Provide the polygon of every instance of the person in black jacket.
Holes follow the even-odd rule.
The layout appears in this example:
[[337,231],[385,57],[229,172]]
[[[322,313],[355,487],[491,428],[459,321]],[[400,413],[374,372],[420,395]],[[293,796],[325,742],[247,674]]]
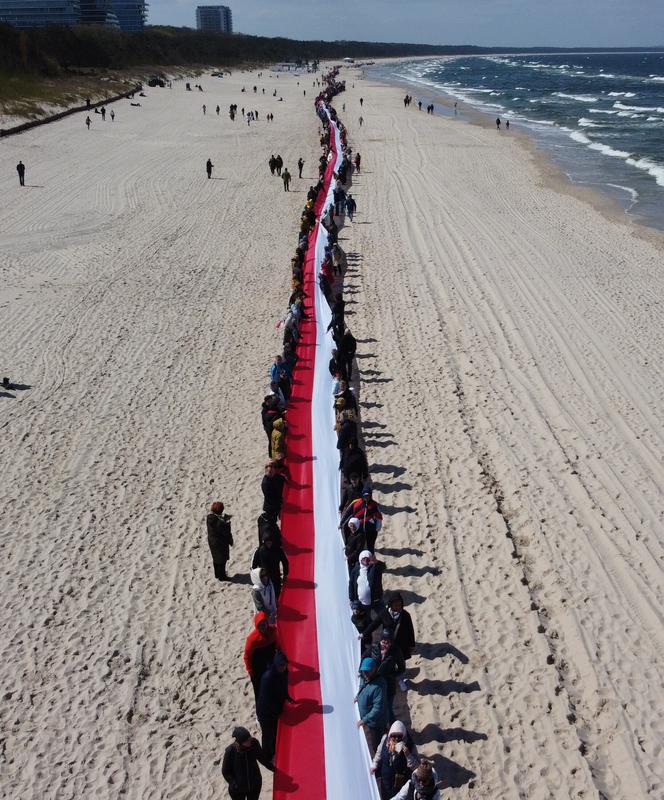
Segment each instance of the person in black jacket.
[[[346,481],[350,483],[352,475],[358,476],[361,482],[368,480],[369,475],[368,464],[365,452],[359,447],[356,440],[352,438],[349,442],[341,457],[341,470]],[[357,499],[357,496],[352,498]]]
[[346,381],[342,379],[340,382],[338,391],[335,396],[335,401],[340,398],[343,398],[345,402],[345,408],[351,410],[358,411],[357,399],[354,393]]
[[273,541],[276,545],[281,546],[282,540],[281,532],[276,519],[265,512],[262,512],[257,521],[258,537],[259,547],[266,533],[271,535]]
[[220,502],[213,502],[206,521],[208,542],[212,556],[215,576],[219,581],[228,581],[232,579],[226,575],[226,565],[229,559],[229,548],[234,545],[231,529],[230,516],[223,513],[224,505]]
[[349,598],[351,602],[358,600],[369,609],[380,607],[383,595],[382,580],[385,564],[376,560],[372,553],[368,550],[364,550],[360,554],[358,562],[352,570],[349,577]]
[[281,417],[281,412],[278,406],[278,402],[277,395],[273,394],[268,394],[264,398],[261,409],[261,414],[262,424],[268,440],[268,457],[271,452],[271,437],[273,428],[273,424],[275,420]]
[[402,595],[398,592],[386,592],[384,596],[384,606],[370,626],[369,633],[380,628],[392,629],[394,642],[401,652],[405,661],[411,657],[416,644],[413,623],[409,612],[405,609]]
[[397,683],[405,671],[405,661],[399,648],[394,643],[394,634],[392,628],[385,628],[382,632],[380,641],[373,644],[363,652],[363,657],[373,658],[378,665],[377,674],[385,679],[387,686],[387,693],[389,722],[393,723],[395,719],[393,706],[396,693]]
[[343,516],[345,510],[354,500],[361,499],[364,486],[362,481],[357,473],[351,473],[349,477],[349,481],[345,488],[344,488],[339,508],[340,514]]
[[338,357],[338,351],[335,349],[333,349],[328,368],[329,368],[330,375],[334,378],[337,374],[341,372],[341,365],[340,361]]
[[356,441],[357,437],[357,423],[352,417],[354,416],[353,412],[346,412],[342,412],[343,418],[337,436],[337,447],[340,455],[339,468],[341,469],[343,461],[344,452],[351,441]]
[[266,758],[272,762],[275,753],[278,723],[285,702],[295,703],[288,693],[288,660],[284,653],[277,652],[271,665],[262,676],[257,701],[256,712],[262,734],[262,747]]
[[256,739],[252,737],[248,730],[242,727],[236,727],[232,733],[234,741],[225,750],[222,763],[222,774],[228,784],[231,800],[258,800],[262,786],[262,778],[258,763],[262,764],[267,770],[274,772],[274,767],[265,756],[261,747]]
[[357,518],[352,518],[348,521],[347,528],[348,533],[345,538],[345,545],[344,552],[347,562],[347,566],[350,574],[358,562],[361,552],[366,550],[366,538],[364,530],[361,526]]
[[263,536],[262,544],[257,549],[254,554],[252,561],[252,569],[259,567],[266,572],[274,587],[276,599],[278,599],[282,588],[282,574],[281,569],[283,569],[283,581],[287,578],[289,570],[289,564],[288,559],[282,547],[274,542],[271,533],[267,532]]
[[343,379],[350,382],[352,378],[352,364],[355,357],[357,346],[356,340],[348,328],[341,338],[338,348],[338,357],[341,364],[341,370]]
[[283,473],[271,462],[265,466],[265,474],[262,480],[261,487],[264,496],[263,511],[275,519],[280,515],[281,511],[283,490],[286,478]]

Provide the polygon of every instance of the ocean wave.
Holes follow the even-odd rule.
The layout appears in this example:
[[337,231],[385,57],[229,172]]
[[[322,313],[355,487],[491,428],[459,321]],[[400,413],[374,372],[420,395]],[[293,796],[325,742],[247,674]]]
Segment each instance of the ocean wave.
[[615,101],[613,105],[614,108],[616,108],[628,111],[645,112],[651,112],[664,113],[664,107],[651,107],[639,106],[625,105],[619,101]]
[[631,187],[625,186],[618,184],[611,183],[607,183],[606,185],[623,191],[629,194],[631,198],[631,203],[630,208],[638,201],[639,195],[638,191]]
[[580,118],[577,123],[580,127],[597,128],[603,127],[602,125],[585,118]]
[[631,156],[631,153],[625,151],[617,150],[603,143],[593,141],[580,131],[572,131],[569,135],[572,140],[585,145],[590,149],[600,152],[608,156],[619,158],[626,160]]
[[597,102],[599,98],[595,97],[586,95],[574,95],[561,92],[554,92],[552,96],[562,97],[560,98],[572,99],[581,102]]
[[623,96],[624,97],[629,98],[634,97],[637,95],[635,93],[631,92],[608,92],[608,96],[615,97]]
[[613,110],[590,108],[586,110],[590,113],[596,114],[615,115],[619,114],[618,110]]
[[580,131],[572,131],[569,135],[571,139],[579,143],[588,145],[592,141]]
[[654,177],[658,185],[664,187],[664,166],[656,163],[646,158],[635,159],[630,157],[626,159],[627,163],[644,171]]

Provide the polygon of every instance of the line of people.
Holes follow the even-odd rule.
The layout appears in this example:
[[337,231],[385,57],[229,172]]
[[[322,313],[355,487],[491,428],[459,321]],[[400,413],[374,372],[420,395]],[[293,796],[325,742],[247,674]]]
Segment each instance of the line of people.
[[[352,619],[361,642],[359,685],[355,700],[373,758],[372,766],[382,798],[439,798],[436,774],[428,760],[420,760],[414,742],[405,725],[395,718],[394,703],[398,689],[405,691],[405,665],[416,645],[412,621],[400,592],[383,593],[382,578],[386,565],[375,557],[375,545],[382,526],[382,514],[372,495],[368,464],[358,441],[358,404],[350,385],[357,342],[345,324],[342,285],[347,259],[338,243],[338,219],[348,207],[345,191],[352,173],[352,152],[347,142],[347,134],[329,101],[345,87],[336,81],[337,70],[325,78],[326,88],[315,101],[323,129],[321,166],[329,162],[333,132],[327,115],[338,127],[343,153],[341,165],[335,176],[335,191],[344,190],[345,201],[328,208],[321,220],[328,239],[318,281],[332,309],[331,331],[337,346],[329,365],[334,378],[334,402],[342,488],[339,526],[349,570],[348,594]],[[254,692],[257,720],[261,729],[261,744],[243,727],[234,728],[233,740],[224,753],[222,768],[232,800],[257,800],[262,782],[258,763],[273,771],[278,722],[286,703],[294,703],[288,692],[288,660],[279,638],[278,619],[279,597],[290,566],[282,544],[280,523],[283,492],[288,475],[285,463],[288,436],[287,411],[297,359],[300,322],[305,318],[304,261],[316,219],[313,205],[324,187],[325,169],[321,169],[318,183],[310,188],[301,217],[297,248],[291,262],[291,293],[283,327],[283,352],[276,355],[269,369],[270,391],[263,400],[261,411],[262,424],[268,440],[268,457],[262,482],[263,508],[257,522],[259,543],[251,562],[251,598],[255,612],[253,628],[245,641],[244,662]],[[208,514],[208,538],[218,580],[229,580],[225,570],[232,541],[230,517],[218,501]]]

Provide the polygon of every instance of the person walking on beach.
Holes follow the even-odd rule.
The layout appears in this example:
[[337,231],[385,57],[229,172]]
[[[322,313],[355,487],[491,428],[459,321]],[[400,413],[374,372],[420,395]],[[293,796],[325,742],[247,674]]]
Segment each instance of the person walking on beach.
[[287,168],[285,168],[282,174],[282,178],[284,185],[284,191],[289,191],[291,176]]
[[506,120],[505,125],[506,129],[509,130],[510,126],[510,121],[508,120]]
[[360,116],[358,122],[359,120],[359,126],[362,127],[363,123],[363,116]]
[[258,762],[271,772],[276,768],[266,757],[258,741],[243,727],[237,727],[232,731],[233,742],[225,749],[222,764],[222,775],[227,782],[231,800],[258,800],[262,786],[262,778]]
[[279,153],[275,160],[275,164],[276,172],[278,176],[281,176],[281,172],[283,165],[283,160]]
[[112,121],[113,123],[115,118],[115,114],[114,110],[111,110],[110,115]]
[[355,171],[360,174],[361,168],[360,170],[361,164],[361,156],[359,152],[355,155],[354,163],[355,167]]
[[377,675],[377,665],[374,659],[367,657],[362,660],[360,667],[360,687],[355,699],[360,717],[357,726],[365,729],[372,757],[377,750],[388,722],[387,695],[387,689],[385,679]]
[[205,103],[202,107],[203,113],[205,116],[206,114],[206,107]]
[[24,178],[25,174],[25,166],[21,160],[16,166],[17,174],[18,172],[19,182],[20,186],[25,186]]
[[499,117],[497,118],[496,119],[496,126],[497,130],[500,130],[501,125],[501,121]]
[[216,113],[218,117],[220,113],[220,107],[218,104],[216,107]]
[[216,500],[212,505],[206,521],[208,542],[213,560],[215,577],[220,581],[229,581],[232,579],[226,575],[226,565],[229,559],[230,549],[234,544],[231,529],[230,515],[224,513],[224,504]]
[[302,176],[302,171],[305,161],[300,157],[298,160],[297,164],[299,173],[299,177],[301,180]]
[[363,105],[363,99],[361,96],[359,101],[362,108]]
[[258,695],[256,713],[261,728],[262,738],[262,746],[266,759],[272,762],[275,755],[278,723],[286,702],[295,703],[288,693],[288,659],[284,653],[278,652],[275,656],[272,664],[262,676]]
[[85,121],[86,127],[87,125],[88,131],[90,129],[91,121],[90,117],[88,116],[87,116]]
[[356,211],[357,206],[355,200],[350,192],[346,198],[346,208],[347,214],[351,223],[353,222],[353,217]]
[[212,160],[208,158],[207,162],[206,163],[206,170],[208,179],[211,179],[212,173],[214,166],[211,161]]

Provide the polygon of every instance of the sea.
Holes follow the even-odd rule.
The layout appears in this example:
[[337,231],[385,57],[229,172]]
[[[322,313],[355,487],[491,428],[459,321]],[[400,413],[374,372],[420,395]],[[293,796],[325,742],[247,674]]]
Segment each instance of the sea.
[[[641,223],[664,230],[664,56],[663,52],[600,53],[572,53],[545,55],[501,55],[441,57],[377,65],[369,71],[368,77],[412,83],[414,96],[426,105],[437,95],[447,95],[459,104],[460,118],[466,105],[528,131],[574,183],[591,186],[608,194]],[[436,106],[436,113],[454,114],[449,108]]]

